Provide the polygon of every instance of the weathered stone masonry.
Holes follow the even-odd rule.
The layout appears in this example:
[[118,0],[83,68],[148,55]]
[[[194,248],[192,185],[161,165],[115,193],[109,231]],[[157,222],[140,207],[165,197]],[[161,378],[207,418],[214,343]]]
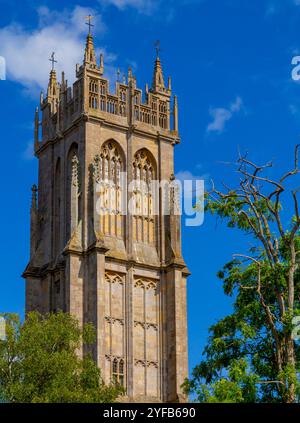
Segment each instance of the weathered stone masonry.
[[[116,380],[125,386],[128,401],[184,401],[180,385],[187,375],[186,279],[189,274],[181,254],[180,217],[171,212],[169,216],[154,215],[151,195],[138,191],[127,194],[134,202],[136,209],[134,214],[121,215],[120,211],[121,185],[119,180],[121,172],[127,172],[127,187],[134,178],[148,182],[153,179],[170,180],[174,172],[174,146],[179,143],[177,99],[171,97],[171,81],[165,86],[160,59],[156,58],[151,90],[146,86],[145,101],[130,68],[127,77],[116,83],[115,94],[111,94],[108,80],[104,76],[104,62],[102,54],[97,64],[92,35],[88,34],[83,65],[77,66],[75,83],[69,88],[63,73],[61,83],[57,81],[56,71],[52,69],[46,96],[41,95],[40,109],[35,110],[35,154],[39,161],[38,187],[32,188],[30,261],[24,273],[26,280],[26,311],[37,310],[43,313],[60,310],[74,314],[81,324],[92,321],[97,330],[97,341],[92,352],[106,381]],[[95,204],[97,199],[105,211],[107,197],[113,203],[113,213],[97,214]],[[116,183],[112,189],[107,182],[111,178]]]

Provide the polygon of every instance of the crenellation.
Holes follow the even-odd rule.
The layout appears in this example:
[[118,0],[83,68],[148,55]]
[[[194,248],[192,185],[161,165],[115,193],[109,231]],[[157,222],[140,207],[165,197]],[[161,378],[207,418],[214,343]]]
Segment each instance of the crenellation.
[[[76,80],[70,88],[63,72],[59,84],[55,69],[51,69],[46,99],[41,92],[40,108],[42,112],[42,142],[53,139],[71,126],[75,120],[84,114],[89,117],[93,117],[110,122],[116,122],[115,116],[124,118],[123,125],[151,126],[152,130],[165,132],[171,136],[178,135],[177,98],[175,96],[173,109],[171,112],[171,78],[168,79],[168,87],[165,87],[160,58],[156,59],[152,86],[149,90],[147,83],[145,90],[145,95],[143,100],[143,91],[137,87],[136,80],[130,67],[128,71],[128,77],[116,82],[114,93],[110,92],[109,80],[104,77],[104,58],[102,53],[100,57],[100,65],[97,63],[92,35],[88,35],[85,52],[84,63],[76,66]],[[35,152],[39,150],[39,145],[36,141]],[[172,118],[174,123],[172,128]]]

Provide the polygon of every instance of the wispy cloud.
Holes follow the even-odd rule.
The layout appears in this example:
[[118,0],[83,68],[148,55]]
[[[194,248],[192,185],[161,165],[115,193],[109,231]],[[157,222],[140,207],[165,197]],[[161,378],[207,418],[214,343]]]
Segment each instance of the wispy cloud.
[[[157,18],[161,18],[167,23],[172,21],[179,7],[186,7],[190,5],[200,4],[208,0],[142,0],[97,0],[103,6],[113,6],[117,8],[122,11],[130,8],[135,9],[138,13],[146,15]],[[160,13],[155,13],[158,11]]]
[[123,10],[129,7],[134,8],[139,12],[142,13],[146,14],[150,14],[154,12],[158,6],[160,2],[160,0],[99,0],[101,4],[112,5],[118,8],[118,9]]
[[25,149],[22,153],[22,159],[25,160],[30,160],[34,158],[34,150],[33,146],[34,144],[32,140],[28,141]]
[[207,129],[207,133],[215,132],[219,134],[223,133],[225,129],[226,122],[232,119],[234,115],[238,113],[241,109],[243,105],[243,101],[242,101],[241,97],[237,97],[235,101],[227,108],[210,108],[209,113],[212,118],[213,118],[212,122],[208,124]]
[[[58,72],[64,70],[68,79],[74,81],[76,63],[81,63],[83,59],[84,44],[85,34],[87,29],[85,25],[85,16],[89,14],[96,15],[95,22],[95,28],[97,28],[97,34],[105,33],[106,28],[102,20],[101,15],[97,15],[94,9],[77,6],[72,10],[65,10],[61,12],[51,10],[46,7],[42,7],[37,10],[39,22],[37,28],[30,30],[17,23],[12,23],[6,27],[0,28],[0,54],[6,59],[8,79],[16,81],[20,83],[35,95],[37,89],[44,88],[48,81],[50,65],[48,60],[52,51],[55,51],[58,62],[57,66]],[[114,56],[106,54],[106,62],[110,63],[113,60]]]
[[[188,170],[180,170],[175,176],[177,180],[181,182],[183,190],[184,188],[185,190],[185,194],[187,198],[198,198],[202,193],[202,186],[196,183],[196,181],[204,181],[204,185],[207,186],[209,183],[210,178],[210,174],[208,173],[204,173],[199,175],[195,174]],[[189,181],[191,182],[186,185],[184,185],[185,181]],[[198,165],[197,168],[199,167]]]
[[[186,180],[190,180],[194,181],[199,180],[208,180],[209,176],[208,172],[201,175],[197,175],[188,170],[180,170],[175,176],[177,177],[175,178],[179,180],[182,182]],[[197,167],[198,169],[198,164]]]

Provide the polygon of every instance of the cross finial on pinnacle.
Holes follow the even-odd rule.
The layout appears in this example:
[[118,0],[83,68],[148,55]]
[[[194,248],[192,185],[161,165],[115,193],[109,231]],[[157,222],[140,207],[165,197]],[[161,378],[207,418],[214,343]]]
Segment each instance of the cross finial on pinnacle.
[[156,51],[156,57],[159,58],[159,52],[161,51],[161,47],[160,47],[161,45],[160,40],[156,40],[154,44]]
[[87,15],[85,19],[87,20],[86,25],[88,25],[89,29],[89,36],[91,33],[91,28],[95,26],[91,23],[93,18],[95,18],[91,15]]
[[55,65],[56,62],[57,64],[57,60],[55,60],[55,52],[52,52],[51,57],[49,60],[52,64],[52,71],[54,71]]

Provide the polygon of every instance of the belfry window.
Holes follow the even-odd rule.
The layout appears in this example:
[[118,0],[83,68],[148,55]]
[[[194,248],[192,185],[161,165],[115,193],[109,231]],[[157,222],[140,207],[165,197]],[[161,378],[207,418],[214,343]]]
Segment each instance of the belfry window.
[[90,95],[89,100],[89,107],[95,109],[99,108],[98,107],[98,100],[96,96],[94,95]]
[[97,80],[92,80],[94,79],[90,80],[89,88],[90,92],[94,93],[98,93],[98,84]]
[[124,163],[119,146],[113,141],[107,141],[102,147],[99,155],[97,155],[94,161],[95,175],[95,181],[98,185],[98,205],[100,224],[100,229],[101,233],[121,238],[123,235],[123,221],[124,221],[122,213],[122,187],[121,174],[124,168]]
[[152,158],[146,149],[142,149],[136,153],[133,165],[134,182],[133,199],[133,230],[134,240],[140,242],[154,244],[156,239],[155,232],[154,198],[155,194],[153,182],[155,178],[155,165]]
[[105,84],[103,83],[101,83],[100,90],[101,95],[106,95],[106,91]]

